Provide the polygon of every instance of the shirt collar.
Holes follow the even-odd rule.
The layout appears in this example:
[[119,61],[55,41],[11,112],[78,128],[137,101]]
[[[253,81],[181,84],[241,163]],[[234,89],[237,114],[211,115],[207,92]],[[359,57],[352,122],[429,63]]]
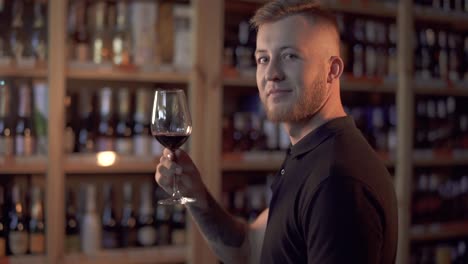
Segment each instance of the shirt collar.
[[288,152],[290,153],[292,158],[297,158],[298,156],[311,151],[317,147],[328,138],[337,132],[342,130],[351,128],[356,126],[355,125],[353,118],[349,116],[342,117],[336,118],[329,121],[319,127],[315,129],[305,136],[298,142],[295,145],[291,146]]

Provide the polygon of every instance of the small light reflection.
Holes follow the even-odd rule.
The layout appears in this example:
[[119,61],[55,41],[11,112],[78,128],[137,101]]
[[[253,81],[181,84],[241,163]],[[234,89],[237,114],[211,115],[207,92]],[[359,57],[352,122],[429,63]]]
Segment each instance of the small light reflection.
[[116,159],[116,155],[115,152],[111,151],[105,151],[97,153],[97,162],[98,166],[106,167],[111,166],[115,163]]

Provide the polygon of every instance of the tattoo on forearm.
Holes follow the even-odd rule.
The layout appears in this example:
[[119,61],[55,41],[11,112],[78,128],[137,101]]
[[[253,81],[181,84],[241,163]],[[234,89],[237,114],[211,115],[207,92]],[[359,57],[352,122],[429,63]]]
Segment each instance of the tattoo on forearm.
[[200,228],[208,240],[215,243],[221,243],[226,246],[235,247],[241,247],[245,237],[246,231],[246,225],[239,220],[231,216],[221,208],[211,195],[208,195],[207,202],[207,208],[210,210],[203,209],[194,205],[189,205],[189,209],[192,215],[196,220]]

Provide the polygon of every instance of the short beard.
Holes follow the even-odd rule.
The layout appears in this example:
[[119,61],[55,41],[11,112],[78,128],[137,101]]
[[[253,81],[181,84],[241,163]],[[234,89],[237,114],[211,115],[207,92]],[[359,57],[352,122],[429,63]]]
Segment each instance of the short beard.
[[284,108],[278,109],[275,111],[269,110],[266,104],[266,99],[262,101],[268,119],[273,122],[298,122],[312,118],[323,106],[325,102],[327,96],[325,83],[325,78],[318,78],[312,83],[312,87],[304,89],[303,93],[299,95],[297,102],[293,105]]

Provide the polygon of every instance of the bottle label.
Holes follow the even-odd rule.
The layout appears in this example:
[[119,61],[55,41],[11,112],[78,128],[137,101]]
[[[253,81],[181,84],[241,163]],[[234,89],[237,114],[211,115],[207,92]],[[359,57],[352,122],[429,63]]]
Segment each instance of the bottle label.
[[151,150],[151,141],[150,143],[151,138],[148,136],[140,135],[133,137],[134,143],[133,141],[134,147],[134,155],[141,156],[147,156],[151,153],[150,148]]
[[0,238],[0,257],[2,257],[6,256],[6,242],[4,238]]
[[103,248],[111,249],[113,248],[117,248],[118,245],[117,240],[117,234],[113,232],[109,231],[103,231],[102,236],[102,244]]
[[116,142],[116,152],[119,154],[128,155],[132,154],[133,147],[133,143],[131,138],[118,138]]
[[184,245],[186,242],[186,233],[185,229],[174,229],[172,232],[172,244],[175,245]]
[[0,137],[0,155],[10,156],[14,154],[14,149],[13,138],[11,137]]
[[14,255],[26,254],[28,247],[28,234],[24,231],[10,231],[9,236],[9,244],[11,253]]
[[156,229],[152,226],[146,226],[139,228],[137,235],[138,242],[142,245],[145,246],[153,246],[156,242]]
[[34,154],[34,138],[31,136],[25,136],[24,139],[24,155],[26,156],[30,156]]
[[102,138],[98,138],[97,143],[97,151],[113,151],[114,149],[114,142],[111,138],[101,137]]
[[87,44],[85,43],[78,43],[76,46],[76,60],[79,62],[87,62],[89,57],[89,49]]
[[24,155],[25,151],[23,150],[25,149],[24,142],[24,136],[20,135],[17,135],[15,139],[15,154],[19,156],[20,156]]
[[159,244],[164,245],[170,244],[170,237],[171,239],[170,229],[168,224],[161,224],[159,227],[158,231],[159,237]]
[[30,235],[30,246],[29,244],[30,252],[33,254],[41,254],[45,253],[45,239],[44,234],[39,233],[37,234],[33,234],[35,233],[31,234]]
[[80,239],[78,235],[68,235],[66,238],[66,243],[65,248],[67,253],[75,253],[80,251]]

